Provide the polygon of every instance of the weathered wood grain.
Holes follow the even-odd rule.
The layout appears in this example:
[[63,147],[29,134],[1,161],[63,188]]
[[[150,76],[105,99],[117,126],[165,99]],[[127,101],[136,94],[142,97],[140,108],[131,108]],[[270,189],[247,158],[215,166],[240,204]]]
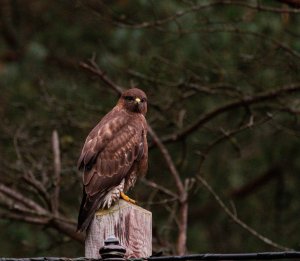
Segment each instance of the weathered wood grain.
[[119,239],[121,244],[126,248],[125,258],[132,258],[149,257],[152,253],[152,213],[136,205],[127,202],[121,199],[121,200],[108,210],[101,210],[97,212],[87,232],[85,244],[85,257],[90,258],[99,258],[99,250],[104,244],[104,240],[111,235],[113,235]]

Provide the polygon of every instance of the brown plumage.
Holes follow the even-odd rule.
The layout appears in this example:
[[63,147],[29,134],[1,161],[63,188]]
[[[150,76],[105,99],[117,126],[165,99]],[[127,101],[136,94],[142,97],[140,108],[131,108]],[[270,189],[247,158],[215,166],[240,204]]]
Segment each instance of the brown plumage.
[[102,208],[109,208],[114,202],[120,198],[120,193],[125,192],[135,184],[137,177],[146,173],[148,164],[148,148],[146,136],[147,134],[147,123],[145,117],[147,110],[147,98],[145,94],[141,89],[133,88],[123,92],[116,106],[107,114],[102,119],[89,134],[83,147],[78,163],[78,168],[84,172],[83,177],[83,196],[79,213],[77,230],[82,231],[86,230],[93,218],[96,211]]

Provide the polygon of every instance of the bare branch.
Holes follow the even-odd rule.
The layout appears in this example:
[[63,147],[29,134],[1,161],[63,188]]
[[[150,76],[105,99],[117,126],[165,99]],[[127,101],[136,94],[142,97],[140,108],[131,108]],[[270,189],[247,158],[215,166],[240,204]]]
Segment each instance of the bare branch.
[[179,199],[177,198],[179,197],[170,190],[165,187],[154,182],[146,179],[143,179],[142,182],[148,186],[149,186],[162,192],[166,194],[167,195],[171,196],[173,198]]
[[262,235],[252,228],[245,223],[241,220],[232,212],[229,209],[212,188],[202,176],[198,175],[197,174],[196,178],[210,193],[212,195],[219,205],[224,211],[235,223],[239,225],[251,234],[263,242],[268,245],[282,250],[289,251],[293,250],[293,249],[283,246],[277,243]]
[[249,122],[235,129],[228,131],[226,131],[222,130],[222,135],[211,142],[203,151],[197,153],[201,155],[201,158],[199,168],[199,172],[204,162],[204,161],[208,155],[211,150],[216,146],[221,143],[227,140],[232,140],[233,137],[238,134],[250,128],[253,128],[260,125],[265,123],[271,119],[270,115],[260,121],[254,122],[253,116],[251,115]]
[[3,184],[0,184],[0,193],[2,193],[22,204],[30,209],[34,209],[37,213],[39,215],[44,215],[48,213],[47,210],[46,210],[37,204],[37,203],[21,194],[15,190],[9,188]]
[[156,134],[149,125],[148,129],[149,133],[153,139],[154,143],[156,144],[164,158],[167,164],[167,166],[174,180],[179,194],[185,193],[184,192],[184,187],[182,182],[180,178],[180,176],[168,151]]
[[232,190],[228,193],[231,198],[240,198],[245,197],[247,196],[268,183],[275,178],[278,178],[281,174],[282,176],[282,170],[280,166],[274,166],[271,168],[266,172],[250,181],[250,182],[238,188],[236,188]]
[[5,209],[9,209],[10,211],[23,212],[23,216],[25,214],[29,214],[36,215],[36,211],[29,208],[23,204],[19,202],[17,202],[13,199],[11,198],[7,195],[1,192],[0,193],[0,205],[5,207]]
[[178,200],[177,196],[176,198],[168,198],[160,200],[156,200],[154,201],[148,200],[145,202],[140,202],[140,201],[138,202],[142,204],[142,205],[144,204],[149,206],[152,205],[165,205],[165,204],[173,202],[178,201]]
[[123,92],[124,88],[111,81],[106,75],[106,73],[99,68],[99,67],[95,62],[93,58],[91,59],[90,59],[88,63],[82,62],[80,62],[80,67],[95,75],[101,79],[99,80],[101,80],[116,92],[119,94],[120,94]]
[[14,220],[29,223],[46,226],[50,227],[69,236],[71,238],[82,243],[84,243],[84,235],[79,233],[75,233],[76,229],[75,225],[70,224],[62,221],[62,220],[49,216],[39,217],[21,214],[14,213],[10,212],[0,212],[0,218],[5,219]]
[[[239,28],[234,27],[225,25],[220,27],[214,28],[206,28],[195,30],[182,30],[181,34],[188,34],[201,33],[199,32],[206,33],[225,33],[223,32],[237,34],[243,35],[242,34],[255,37],[255,38],[259,38],[271,43],[272,44],[279,48],[283,49],[284,50],[291,55],[298,59],[300,59],[300,54],[297,50],[293,49],[286,44],[282,42],[275,38],[267,37],[265,34],[247,30],[242,30]],[[176,34],[178,33],[176,32],[172,32]]]
[[49,209],[51,208],[51,200],[47,191],[43,184],[38,180],[37,180],[31,172],[32,171],[27,171],[22,177],[26,183],[32,187],[43,200],[46,204]]
[[52,145],[54,161],[54,176],[53,180],[54,186],[54,191],[52,199],[52,210],[54,214],[54,215],[58,215],[59,201],[60,184],[61,168],[60,149],[58,132],[55,129],[52,133]]
[[81,233],[77,233],[76,230],[76,226],[68,223],[63,222],[60,220],[56,218],[54,218],[49,221],[49,225],[53,228],[67,235],[71,238],[82,243],[84,243],[84,235]]
[[150,134],[163,156],[167,164],[167,166],[175,182],[176,187],[178,192],[179,201],[178,218],[178,236],[176,248],[179,255],[183,255],[186,250],[186,238],[187,230],[188,208],[188,194],[173,161],[167,149],[149,125],[148,130]]
[[202,115],[191,124],[186,127],[182,130],[178,132],[168,135],[164,136],[161,140],[163,142],[171,142],[183,139],[183,138],[192,133],[196,131],[206,123],[211,120],[220,115],[231,110],[244,106],[248,106],[265,101],[270,101],[275,99],[282,95],[288,94],[300,91],[300,84],[290,84],[292,85],[285,86],[279,89],[265,92],[259,94],[251,97],[251,96],[232,102],[228,103],[210,111]]
[[298,0],[278,0],[281,2],[290,6],[294,8],[300,8],[300,1]]
[[282,14],[287,13],[293,13],[295,14],[300,13],[300,10],[296,9],[288,8],[282,8],[272,7],[264,5],[258,4],[252,4],[245,1],[224,0],[214,1],[215,2],[197,4],[193,5],[185,10],[179,11],[171,15],[164,18],[158,19],[151,21],[146,21],[138,23],[131,23],[125,20],[117,20],[117,18],[104,17],[100,12],[94,9],[98,14],[100,14],[102,19],[109,23],[119,27],[135,29],[156,28],[160,28],[162,26],[171,22],[175,22],[176,23],[178,19],[182,17],[191,13],[197,12],[203,9],[211,8],[211,7],[220,5],[221,6],[239,6],[245,8],[253,9],[258,11],[278,13]]
[[40,217],[25,215],[22,213],[23,214],[18,214],[10,212],[0,212],[0,218],[3,219],[13,220],[30,223],[34,224],[45,225],[49,222],[49,218],[47,217]]

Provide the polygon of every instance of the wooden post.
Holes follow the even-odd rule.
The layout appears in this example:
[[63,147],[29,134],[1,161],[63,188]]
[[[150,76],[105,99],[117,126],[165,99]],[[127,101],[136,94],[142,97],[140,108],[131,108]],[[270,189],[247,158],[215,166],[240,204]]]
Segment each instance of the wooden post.
[[85,243],[85,257],[90,258],[100,258],[99,249],[104,246],[104,241],[110,236],[114,236],[119,239],[122,246],[126,248],[125,258],[138,258],[151,256],[152,252],[152,213],[136,205],[132,204],[120,199],[119,202],[107,210],[99,210],[96,214],[87,232]]

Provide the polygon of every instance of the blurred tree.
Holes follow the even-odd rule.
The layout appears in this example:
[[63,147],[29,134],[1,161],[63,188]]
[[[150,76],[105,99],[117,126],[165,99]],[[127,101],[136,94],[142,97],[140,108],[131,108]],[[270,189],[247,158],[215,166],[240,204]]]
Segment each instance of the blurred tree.
[[76,162],[86,135],[95,124],[115,103],[120,89],[137,85],[148,94],[150,102],[148,118],[150,125],[150,163],[148,175],[133,192],[139,203],[153,212],[154,224],[154,249],[168,253],[234,251],[257,251],[274,249],[299,248],[300,225],[297,215],[300,209],[299,147],[300,79],[300,35],[299,28],[300,12],[296,1],[211,1],[142,1],[101,1],[89,0],[72,2],[68,1],[0,0],[0,81],[1,151],[0,202],[1,256],[21,256],[46,255],[81,256],[83,236],[75,233],[75,224],[81,196],[81,174],[76,169]]

